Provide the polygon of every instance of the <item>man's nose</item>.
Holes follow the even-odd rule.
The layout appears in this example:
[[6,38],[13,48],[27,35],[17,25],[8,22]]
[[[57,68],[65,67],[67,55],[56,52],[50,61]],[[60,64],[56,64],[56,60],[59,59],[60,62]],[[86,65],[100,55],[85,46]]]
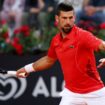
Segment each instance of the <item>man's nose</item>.
[[67,19],[66,22],[68,24],[70,24],[70,19]]

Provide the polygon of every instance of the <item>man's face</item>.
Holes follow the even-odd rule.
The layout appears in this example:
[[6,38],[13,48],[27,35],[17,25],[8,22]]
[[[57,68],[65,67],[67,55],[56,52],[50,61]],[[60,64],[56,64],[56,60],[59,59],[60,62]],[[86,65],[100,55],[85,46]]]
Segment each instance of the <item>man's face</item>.
[[74,24],[75,20],[75,18],[74,11],[66,11],[68,12],[61,11],[59,15],[60,16],[56,15],[56,21],[58,22],[58,26],[61,31],[66,34],[68,34],[71,30]]

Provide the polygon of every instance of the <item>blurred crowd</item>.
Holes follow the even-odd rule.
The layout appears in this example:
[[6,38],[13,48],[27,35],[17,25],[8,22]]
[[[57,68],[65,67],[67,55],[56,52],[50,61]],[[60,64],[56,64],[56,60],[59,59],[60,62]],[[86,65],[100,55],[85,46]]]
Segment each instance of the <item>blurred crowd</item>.
[[68,1],[72,4],[73,4],[75,9],[76,15],[76,24],[77,24],[82,20],[86,21],[89,20],[90,20],[98,24],[105,22],[105,0],[0,0],[0,20],[5,20],[9,23],[11,23],[11,20],[14,21],[15,24],[9,24],[10,30],[10,35],[12,35],[13,31],[14,30],[19,27],[20,27],[23,22],[27,22],[30,26],[35,28],[36,31],[40,34],[42,34],[44,29],[48,24],[49,26],[51,22],[54,21],[54,17],[56,6],[57,4],[61,2]]
[[84,0],[82,5],[82,9],[77,12],[77,22],[81,20],[81,19],[85,20],[89,20],[93,21],[98,24],[103,23],[101,22],[105,22],[105,0]]
[[48,13],[50,18],[50,14],[53,15],[54,13],[55,7],[57,3],[56,2],[58,1],[54,0],[0,0],[0,6],[1,4],[0,8],[1,12],[0,10],[0,20],[5,20],[9,23],[13,23],[13,20],[15,24],[9,24],[10,30],[10,35],[12,35],[14,29],[19,28],[23,22],[27,22],[31,27],[33,27],[40,32],[43,32],[43,28],[45,27],[47,19]]
[[[105,0],[0,0],[0,21],[4,20],[8,23],[9,37],[12,37],[13,34],[15,29],[17,29],[23,25],[24,24],[28,24],[29,27],[34,29],[35,31],[35,35],[36,35],[41,38],[42,36],[43,38],[43,32],[44,32],[46,27],[53,27],[55,24],[54,16],[56,11],[56,7],[58,3],[62,2],[66,2],[67,1],[73,5],[75,9],[76,17],[76,24],[81,27],[84,28],[84,25],[86,26],[87,25],[91,23],[96,23],[94,24],[99,25],[105,22]],[[84,22],[87,23],[87,24],[80,24]],[[1,23],[0,26],[1,28]]]

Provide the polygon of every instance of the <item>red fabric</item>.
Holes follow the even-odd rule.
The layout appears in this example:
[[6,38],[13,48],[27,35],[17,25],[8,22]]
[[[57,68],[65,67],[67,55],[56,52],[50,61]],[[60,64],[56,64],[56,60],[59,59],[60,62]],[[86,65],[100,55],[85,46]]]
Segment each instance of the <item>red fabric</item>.
[[74,92],[79,93],[86,93],[94,91],[103,87],[105,87],[104,86],[97,71],[96,64],[95,65],[94,51],[97,50],[101,42],[101,40],[96,38],[96,37],[91,34],[91,33],[81,29],[75,26],[74,26],[71,33],[67,35],[64,39],[61,37],[60,33],[55,36],[52,40],[51,45],[48,51],[48,56],[54,59],[58,59],[61,65],[64,76],[65,83],[65,87],[69,89]]

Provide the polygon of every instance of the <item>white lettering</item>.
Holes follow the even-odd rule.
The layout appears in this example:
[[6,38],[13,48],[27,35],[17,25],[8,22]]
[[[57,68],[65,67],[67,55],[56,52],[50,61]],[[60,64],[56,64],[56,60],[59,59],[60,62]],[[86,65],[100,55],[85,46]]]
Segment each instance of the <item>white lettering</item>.
[[33,93],[31,94],[35,97],[36,97],[40,94],[44,95],[45,97],[49,97],[49,93],[44,81],[42,77],[41,76],[36,84],[36,88],[35,86]]
[[57,82],[56,77],[52,77],[51,80],[51,93],[52,97],[59,97],[59,92],[57,92]]

